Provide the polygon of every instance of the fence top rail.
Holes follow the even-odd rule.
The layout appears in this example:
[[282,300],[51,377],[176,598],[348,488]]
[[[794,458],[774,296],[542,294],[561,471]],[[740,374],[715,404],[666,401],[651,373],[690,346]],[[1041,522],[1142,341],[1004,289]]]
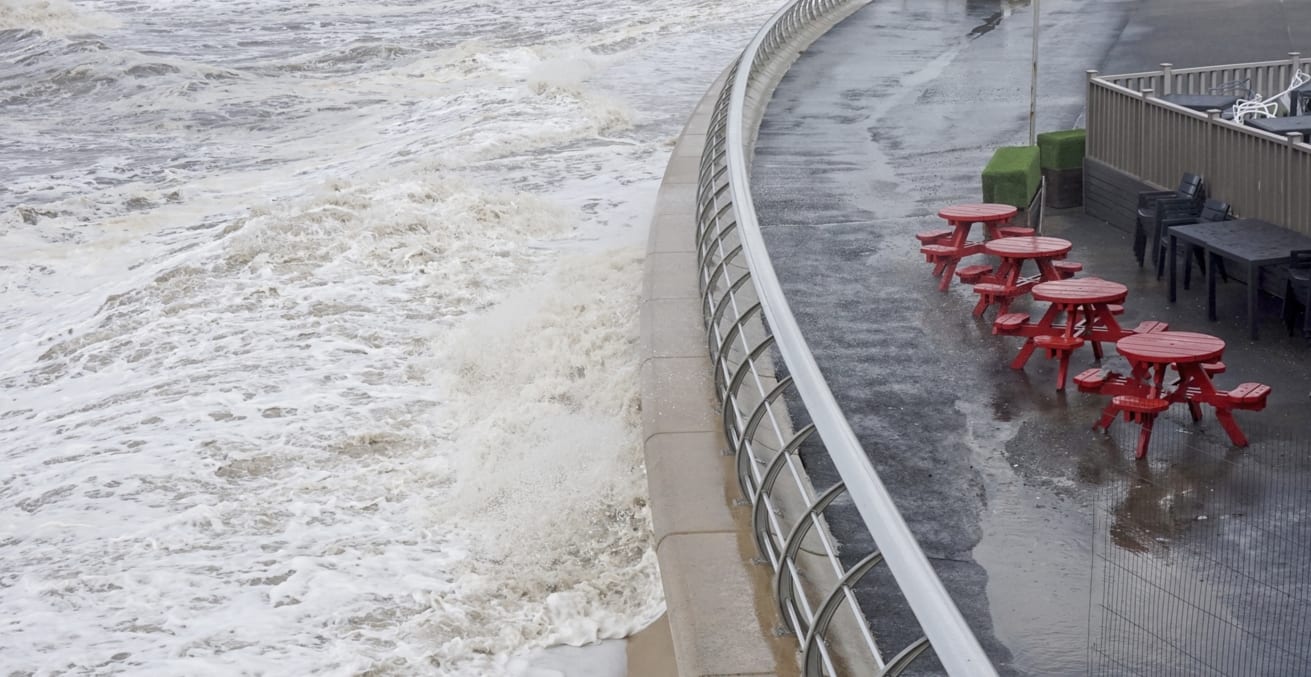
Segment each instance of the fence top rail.
[[1174,76],[1184,76],[1211,73],[1220,73],[1238,70],[1274,68],[1289,66],[1300,68],[1304,65],[1301,59],[1300,52],[1289,52],[1287,57],[1280,59],[1257,62],[1195,66],[1179,68],[1169,63],[1162,63],[1163,69],[1157,70],[1119,74],[1096,74],[1095,79],[1113,83],[1162,77],[1167,75]]
[[762,235],[750,192],[747,152],[747,115],[748,89],[757,66],[773,54],[762,54],[762,47],[794,7],[808,0],[791,0],[768,20],[741,54],[733,82],[725,131],[729,190],[737,211],[739,236],[753,276],[753,280],[780,353],[794,379],[796,388],[870,533],[943,666],[953,675],[996,675],[995,669],[929,563],[846,419],[810,351],[781,288]]
[[1094,71],[1088,71],[1091,75],[1091,81],[1094,86],[1114,91],[1121,94],[1136,97],[1142,96],[1143,92],[1120,84],[1109,78],[1127,78],[1138,77],[1140,74],[1109,76],[1105,76],[1098,74]]
[[[1311,138],[1307,138],[1300,134],[1280,134],[1256,128],[1250,125],[1241,124],[1218,116],[1184,107],[1154,95],[1152,91],[1138,91],[1105,79],[1099,76],[1093,76],[1093,86],[1142,100],[1145,105],[1169,109],[1176,114],[1200,120],[1208,120],[1214,124],[1264,140],[1288,143],[1306,152],[1311,152]],[[1137,77],[1131,75],[1110,77]]]

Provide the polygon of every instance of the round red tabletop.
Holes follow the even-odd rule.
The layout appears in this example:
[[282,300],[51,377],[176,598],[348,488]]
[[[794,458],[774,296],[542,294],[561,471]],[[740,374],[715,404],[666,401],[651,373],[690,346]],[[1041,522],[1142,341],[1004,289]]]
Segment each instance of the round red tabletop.
[[1004,257],[1022,259],[1054,257],[1068,253],[1072,247],[1072,243],[1060,238],[1040,236],[1022,236],[1001,238],[989,241],[985,245],[985,250],[989,253]]
[[991,203],[979,203],[977,204],[959,204],[946,207],[939,211],[938,215],[942,218],[954,222],[990,222],[1011,219],[1017,212],[1017,208],[1010,205]]
[[1040,283],[1031,288],[1033,297],[1038,300],[1057,303],[1119,303],[1127,297],[1128,289],[1123,284],[1098,278],[1074,278]]
[[1186,363],[1207,362],[1220,358],[1225,347],[1224,341],[1216,337],[1199,333],[1166,331],[1131,335],[1121,339],[1116,344],[1117,351],[1128,359],[1156,363]]

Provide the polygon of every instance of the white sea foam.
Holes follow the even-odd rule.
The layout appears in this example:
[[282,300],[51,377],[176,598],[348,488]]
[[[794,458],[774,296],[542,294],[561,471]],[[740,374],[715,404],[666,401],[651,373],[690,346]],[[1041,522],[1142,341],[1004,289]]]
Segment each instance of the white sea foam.
[[598,0],[468,3],[438,0],[399,4],[102,0],[81,7],[57,1],[4,4],[0,26],[39,30],[0,34],[0,114],[14,132],[0,165],[8,180],[0,199],[0,333],[0,612],[0,673],[532,675],[552,669],[527,657],[536,648],[625,636],[661,612],[637,439],[635,334],[640,242],[671,139],[704,89],[774,2],[616,3]]
[[83,11],[67,0],[5,0],[0,6],[0,30],[19,29],[33,29],[56,35],[65,35],[83,33],[114,28],[120,23],[111,16],[103,13]]

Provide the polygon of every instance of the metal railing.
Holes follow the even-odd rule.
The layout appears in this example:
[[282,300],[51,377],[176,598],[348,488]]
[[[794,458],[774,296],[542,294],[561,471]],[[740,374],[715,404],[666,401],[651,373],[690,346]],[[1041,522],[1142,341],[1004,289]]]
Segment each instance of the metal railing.
[[[753,506],[752,528],[760,554],[773,567],[781,614],[800,642],[805,675],[868,673],[896,675],[922,655],[934,655],[950,675],[994,676],[996,671],[922,552],[837,404],[803,338],[779,284],[760,231],[749,188],[749,159],[768,97],[802,48],[869,0],[791,0],[764,25],[731,69],[712,114],[699,174],[696,241],[703,306],[717,394],[722,404],[725,431],[736,457],[739,484]],[[853,587],[870,571],[886,566],[925,635],[886,655],[875,640]],[[840,501],[854,504],[877,548],[850,567],[844,566],[838,545],[829,530],[825,512]],[[822,444],[842,480],[819,493],[812,487],[800,457],[802,446]],[[863,643],[866,655],[854,655]]]
[[1087,95],[1087,156],[1163,187],[1173,187],[1185,171],[1204,176],[1208,194],[1230,203],[1235,213],[1244,217],[1263,219],[1311,235],[1311,191],[1306,190],[1311,174],[1311,148],[1298,133],[1279,135],[1221,118],[1220,111],[1199,112],[1174,105],[1160,98],[1171,94],[1202,94],[1242,87],[1270,96],[1286,88],[1296,70],[1307,70],[1311,63],[1304,63],[1296,51],[1286,60],[1177,70],[1164,63],[1161,71],[1107,76],[1088,70]]

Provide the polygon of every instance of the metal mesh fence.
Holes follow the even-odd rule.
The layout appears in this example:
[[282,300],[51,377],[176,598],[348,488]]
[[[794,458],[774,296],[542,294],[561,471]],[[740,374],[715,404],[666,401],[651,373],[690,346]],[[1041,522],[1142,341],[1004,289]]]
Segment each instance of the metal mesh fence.
[[[1095,505],[1088,652],[1089,675],[1219,675],[1282,676],[1311,674],[1311,526],[1311,486],[1306,480],[1311,441],[1266,433],[1254,418],[1242,422],[1257,443],[1240,450],[1188,423],[1186,412],[1173,412],[1159,420],[1149,456],[1100,488]],[[1118,446],[1130,454],[1138,427],[1118,425],[1111,428]]]

